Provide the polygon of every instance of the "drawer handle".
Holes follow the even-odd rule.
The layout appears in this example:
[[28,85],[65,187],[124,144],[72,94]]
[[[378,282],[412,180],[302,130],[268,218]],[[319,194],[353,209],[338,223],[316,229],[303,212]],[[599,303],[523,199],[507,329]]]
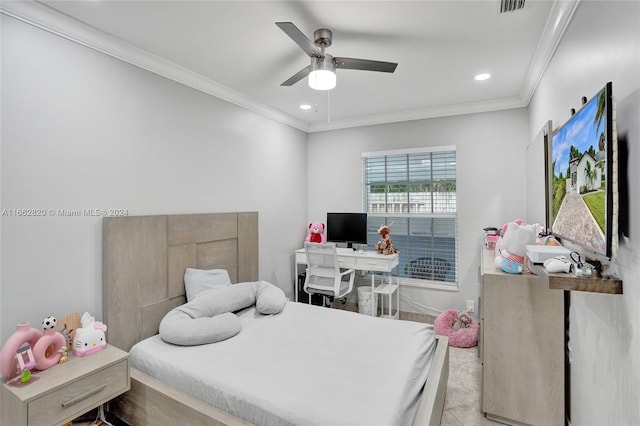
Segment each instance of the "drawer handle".
[[65,408],[73,405],[97,393],[98,393],[106,388],[106,384],[101,385],[75,397],[66,401],[62,402],[62,407]]

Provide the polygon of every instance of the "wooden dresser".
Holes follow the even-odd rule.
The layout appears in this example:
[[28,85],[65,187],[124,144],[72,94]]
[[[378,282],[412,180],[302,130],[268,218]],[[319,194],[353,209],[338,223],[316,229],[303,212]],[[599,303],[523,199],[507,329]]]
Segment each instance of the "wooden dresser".
[[547,277],[539,277],[530,273],[518,274],[506,274],[494,265],[494,252],[482,248],[481,263],[481,355],[483,367],[482,396],[482,409],[488,418],[508,424],[553,425],[564,425],[564,299],[562,290],[550,290]]

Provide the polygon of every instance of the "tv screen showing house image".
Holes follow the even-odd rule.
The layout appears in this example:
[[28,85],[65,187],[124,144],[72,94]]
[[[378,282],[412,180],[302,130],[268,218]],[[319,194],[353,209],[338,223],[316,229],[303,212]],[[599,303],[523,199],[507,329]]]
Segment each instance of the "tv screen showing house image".
[[560,128],[554,132],[551,144],[551,177],[550,181],[551,229],[553,234],[577,244],[589,251],[610,257],[611,245],[611,168],[612,150],[610,145],[611,135],[611,82],[596,95],[592,98]]

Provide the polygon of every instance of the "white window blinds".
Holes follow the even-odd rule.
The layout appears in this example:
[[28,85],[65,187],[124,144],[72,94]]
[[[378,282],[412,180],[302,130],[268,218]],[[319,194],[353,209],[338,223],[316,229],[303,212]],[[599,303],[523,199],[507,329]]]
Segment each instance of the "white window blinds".
[[364,208],[368,215],[368,244],[373,247],[379,239],[377,229],[384,224],[391,225],[391,239],[400,253],[400,276],[413,280],[435,281],[441,284],[457,284],[457,227],[456,204],[456,147],[444,147],[362,154],[363,174]]

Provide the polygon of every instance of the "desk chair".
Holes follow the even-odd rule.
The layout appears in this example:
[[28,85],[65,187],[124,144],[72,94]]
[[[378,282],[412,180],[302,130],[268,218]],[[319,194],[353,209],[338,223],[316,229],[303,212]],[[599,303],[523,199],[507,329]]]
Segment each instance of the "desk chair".
[[346,296],[352,291],[355,277],[355,269],[350,269],[341,271],[339,264],[336,247],[335,243],[314,243],[304,242],[307,261],[306,275],[303,290],[310,295],[308,303],[311,303],[311,294],[320,294],[324,296],[325,304],[327,298],[331,299],[342,299],[342,303],[346,302]]

